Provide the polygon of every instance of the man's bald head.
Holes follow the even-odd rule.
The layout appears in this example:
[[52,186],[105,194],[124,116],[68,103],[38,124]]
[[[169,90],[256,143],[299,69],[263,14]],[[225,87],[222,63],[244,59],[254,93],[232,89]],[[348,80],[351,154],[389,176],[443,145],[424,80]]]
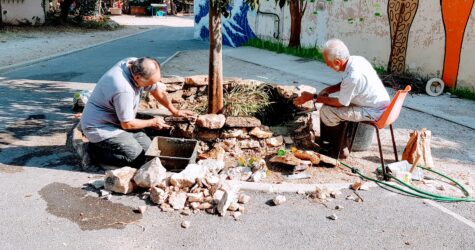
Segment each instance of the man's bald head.
[[346,60],[351,56],[347,47],[341,40],[337,39],[329,39],[325,44],[323,48],[323,53],[326,54],[327,59],[332,60],[332,61],[337,59],[342,60]]
[[143,57],[131,62],[131,64],[130,69],[133,76],[138,76],[145,80],[149,80],[150,79],[154,76],[160,73],[160,65],[158,61],[154,58],[148,57]]

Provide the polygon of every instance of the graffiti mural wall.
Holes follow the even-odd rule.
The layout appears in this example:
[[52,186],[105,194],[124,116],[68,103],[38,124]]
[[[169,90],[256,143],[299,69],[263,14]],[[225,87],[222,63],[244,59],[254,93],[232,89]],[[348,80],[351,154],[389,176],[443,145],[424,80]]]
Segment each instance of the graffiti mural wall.
[[[352,54],[365,56],[376,66],[387,68],[388,72],[399,73],[409,72],[425,76],[442,78],[448,87],[466,86],[475,88],[475,23],[474,0],[369,0],[353,1],[331,0],[306,1],[306,9],[302,18],[300,36],[302,46],[307,47],[322,46],[326,40],[334,37],[339,38],[347,43]],[[258,11],[252,11],[240,0],[234,0],[231,18],[223,19],[223,42],[230,46],[240,46],[250,38],[257,37],[289,42],[291,29],[291,15],[288,4],[282,9],[276,5],[274,0],[262,1]],[[195,38],[208,39],[208,0],[195,0]]]
[[[250,9],[248,5],[244,4],[242,0],[235,0],[233,5],[231,7],[231,16],[228,18],[222,17],[223,29],[222,28],[223,36],[223,44],[234,47],[241,45],[248,40],[256,37],[248,22],[248,13]],[[195,1],[194,9],[195,17],[195,38],[199,38],[205,40],[209,39],[209,15],[208,17],[209,5],[208,0]]]

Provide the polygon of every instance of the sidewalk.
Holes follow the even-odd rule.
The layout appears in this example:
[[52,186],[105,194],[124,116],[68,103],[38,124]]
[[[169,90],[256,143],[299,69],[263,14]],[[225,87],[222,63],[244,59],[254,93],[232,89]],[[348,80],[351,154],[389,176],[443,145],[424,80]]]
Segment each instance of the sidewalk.
[[[317,61],[305,59],[289,55],[277,53],[250,47],[241,47],[237,48],[226,48],[223,54],[244,61],[274,69],[291,74],[306,78],[316,83],[312,85],[318,89],[321,89],[328,85],[332,85],[341,81],[341,77],[338,73],[334,72],[323,63]],[[438,97],[433,97],[425,95],[411,95],[406,98],[404,107],[429,114],[470,128],[475,130],[475,101],[453,98],[448,95],[442,95]],[[387,88],[390,94],[394,94],[393,89]]]

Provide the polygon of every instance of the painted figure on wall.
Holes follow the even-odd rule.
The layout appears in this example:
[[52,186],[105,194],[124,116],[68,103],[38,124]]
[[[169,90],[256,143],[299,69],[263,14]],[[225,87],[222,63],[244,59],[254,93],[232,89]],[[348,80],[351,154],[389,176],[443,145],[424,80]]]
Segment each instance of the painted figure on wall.
[[[232,5],[229,5],[230,18],[222,18],[222,36],[223,44],[234,47],[239,46],[251,39],[256,37],[248,22],[247,15],[250,9],[248,5],[244,3],[244,0],[234,0]],[[209,0],[203,0],[199,1],[195,1],[196,6],[195,9],[195,37],[203,39],[209,39]]]
[[388,65],[388,72],[393,73],[400,74],[404,73],[405,69],[407,46],[408,38],[410,29],[418,8],[419,0],[389,0],[388,5],[388,16],[390,25],[391,45],[391,50]]
[[474,0],[441,0],[441,7],[445,33],[445,49],[443,69],[442,79],[447,87],[451,88],[455,88],[459,69],[461,49],[462,49],[464,35],[467,23],[474,4]]

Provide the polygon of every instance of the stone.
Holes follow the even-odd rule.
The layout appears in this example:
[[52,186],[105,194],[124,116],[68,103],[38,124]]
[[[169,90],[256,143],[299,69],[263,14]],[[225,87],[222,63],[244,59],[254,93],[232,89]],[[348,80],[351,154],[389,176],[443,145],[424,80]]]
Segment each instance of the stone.
[[184,85],[183,83],[168,83],[170,84],[166,84],[166,92],[174,92],[182,90],[182,89]]
[[154,203],[160,205],[166,202],[166,201],[168,197],[168,193],[164,190],[160,188],[156,187],[152,187],[151,189],[150,187],[150,200]]
[[242,78],[236,77],[224,77],[223,80],[223,85],[235,85],[242,81]]
[[212,129],[219,129],[223,127],[225,123],[226,119],[226,117],[222,114],[208,114],[204,115],[199,115],[196,121],[196,125],[201,128]]
[[183,221],[181,225],[181,227],[186,229],[190,227],[191,224],[190,221]]
[[254,117],[227,117],[225,124],[226,127],[233,128],[250,128],[257,127],[261,126],[261,121],[258,119]]
[[160,208],[162,211],[163,212],[170,212],[174,211],[174,209],[170,207],[172,206],[168,205],[170,204],[165,203],[161,204]]
[[320,163],[320,159],[316,154],[311,151],[306,151],[298,150],[294,152],[294,156],[302,160],[306,160],[310,161],[313,165],[317,165]]
[[[189,97],[193,97],[197,94],[198,90],[198,88],[196,87],[188,87],[183,90],[183,94],[182,96],[186,98]],[[189,98],[188,100],[190,100]]]
[[342,195],[342,192],[338,190],[334,190],[336,191],[331,191],[330,194],[331,197],[336,199],[337,198]]
[[238,85],[251,86],[259,86],[265,83],[262,81],[257,80],[253,79],[245,79],[241,80],[238,84]]
[[201,191],[200,193],[188,193],[187,195],[188,199],[186,200],[190,203],[195,202],[200,202],[200,203],[204,201],[204,195]]
[[185,101],[183,97],[183,90],[178,90],[170,93],[168,93],[168,96],[172,103],[184,103]]
[[248,137],[247,130],[246,128],[235,128],[233,129],[229,129],[225,130],[222,134],[222,136],[224,139],[233,138],[245,139]]
[[331,214],[333,215],[327,216],[328,219],[333,220],[337,220],[338,218],[336,214]]
[[299,96],[300,96],[302,92],[308,92],[312,94],[316,94],[317,92],[316,88],[312,87],[308,85],[300,85],[297,87],[298,91],[297,92]]
[[213,207],[214,206],[210,203],[206,202],[202,203],[198,206],[198,209],[203,210],[205,210]]
[[254,172],[249,179],[249,181],[254,182],[259,182],[266,177],[267,177],[267,173],[266,170],[259,170],[255,172]]
[[237,211],[232,214],[232,215],[235,220],[239,220],[238,219],[241,215],[242,213]]
[[336,205],[335,208],[335,210],[342,210],[344,207],[340,205]]
[[337,166],[338,165],[338,161],[335,159],[325,155],[317,153],[318,158],[319,157],[321,162],[334,166]]
[[252,172],[251,168],[247,167],[232,167],[234,168],[229,168],[226,173],[232,180],[238,180],[245,181],[249,179],[253,173]]
[[147,209],[147,206],[140,206],[138,207],[137,207],[136,211],[141,214],[144,214]]
[[327,188],[323,188],[317,187],[314,194],[313,193],[313,198],[320,199],[320,200],[324,200],[331,195],[330,194],[330,193],[328,189]]
[[293,86],[286,86],[278,85],[274,88],[276,89],[279,96],[287,100],[295,98],[298,96],[298,91],[297,87]]
[[199,205],[200,207],[200,202],[193,202],[189,204],[192,209],[194,210],[198,209]]
[[195,184],[197,178],[200,179],[204,178],[208,170],[207,171],[206,167],[198,164],[189,164],[184,170],[179,173],[172,174],[170,177],[170,184],[176,187],[181,188],[185,188],[190,187],[194,184]]
[[200,129],[196,134],[196,139],[207,142],[210,142],[215,141],[221,137],[221,131],[217,130]]
[[202,153],[198,155],[198,158],[201,159],[210,159],[215,160],[224,161],[225,155],[226,153],[224,149],[220,146],[215,146],[214,148],[205,153]]
[[186,208],[181,211],[181,215],[188,216],[189,216],[193,213],[192,212],[189,208]]
[[144,164],[136,173],[134,177],[135,183],[140,187],[145,188],[149,188],[159,184],[167,177],[166,174],[167,170],[163,166],[159,158],[155,156],[155,158]]
[[188,123],[174,123],[170,133],[172,137],[186,138],[188,139],[193,138],[195,129],[195,125]]
[[283,145],[284,141],[283,140],[283,136],[276,136],[278,137],[274,137],[266,139],[266,144],[269,146],[273,147],[277,147]]
[[208,85],[208,75],[195,75],[191,76],[185,77],[184,81],[186,85],[193,86],[199,86],[199,87]]
[[355,190],[355,191],[360,189],[362,185],[362,182],[358,182],[360,181],[356,182],[352,184],[351,184],[350,188],[354,190]]
[[216,190],[216,191],[213,195],[213,202],[217,204],[222,198],[224,194],[224,191],[222,190]]
[[293,139],[289,136],[284,136],[283,139],[285,144],[288,145],[293,145],[294,143]]
[[296,166],[301,164],[301,160],[296,157],[293,154],[289,153],[288,153],[283,156],[275,156],[269,160],[269,162],[274,163],[283,164],[285,165]]
[[105,181],[101,179],[102,180],[94,180],[87,182],[96,189],[100,189],[100,188],[104,187],[105,183]]
[[220,178],[214,175],[209,175],[211,176],[207,176],[205,179],[208,184],[213,186],[214,185],[218,184],[220,180]]
[[238,202],[242,204],[247,204],[250,200],[251,197],[249,195],[243,194],[239,194],[238,198]]
[[246,139],[246,140],[239,141],[239,147],[242,149],[248,149],[257,148],[261,147],[259,141],[250,139]]
[[205,210],[208,214],[215,214],[216,212],[216,208],[209,208]]
[[184,83],[185,80],[184,77],[176,76],[162,76],[161,78],[161,82],[165,84],[171,84],[180,83]]
[[105,176],[105,184],[104,186],[106,190],[112,191],[117,193],[126,194],[132,193],[135,187],[135,183],[133,183],[132,179],[135,174],[137,170],[133,168],[129,167],[124,167],[119,169],[106,171]]
[[233,212],[238,210],[239,208],[239,204],[236,202],[231,202],[231,203],[228,208],[229,211],[233,211]]
[[245,213],[246,211],[245,207],[241,205],[240,204],[238,211],[242,213]]
[[217,209],[218,213],[222,216],[225,216],[228,209],[230,205],[236,198],[238,191],[239,193],[240,186],[234,183],[226,183],[226,185],[223,185],[222,189],[224,193],[222,197],[219,201],[217,205]]
[[109,191],[102,189],[100,191],[100,197],[104,197],[110,195],[111,193]]
[[185,205],[187,198],[187,193],[182,191],[177,191],[179,192],[172,192],[169,197],[168,200],[168,202],[173,209],[178,210],[182,209],[186,206]]
[[259,127],[255,127],[248,133],[251,135],[257,138],[262,139],[266,139],[272,137],[273,133],[271,132],[265,131],[263,130]]
[[224,168],[225,164],[226,163],[222,160],[207,159],[205,160],[201,160],[197,163],[202,166],[206,169],[208,173],[217,174]]
[[279,196],[276,196],[273,200],[274,205],[280,205],[286,202],[286,197],[282,195],[277,195]]

